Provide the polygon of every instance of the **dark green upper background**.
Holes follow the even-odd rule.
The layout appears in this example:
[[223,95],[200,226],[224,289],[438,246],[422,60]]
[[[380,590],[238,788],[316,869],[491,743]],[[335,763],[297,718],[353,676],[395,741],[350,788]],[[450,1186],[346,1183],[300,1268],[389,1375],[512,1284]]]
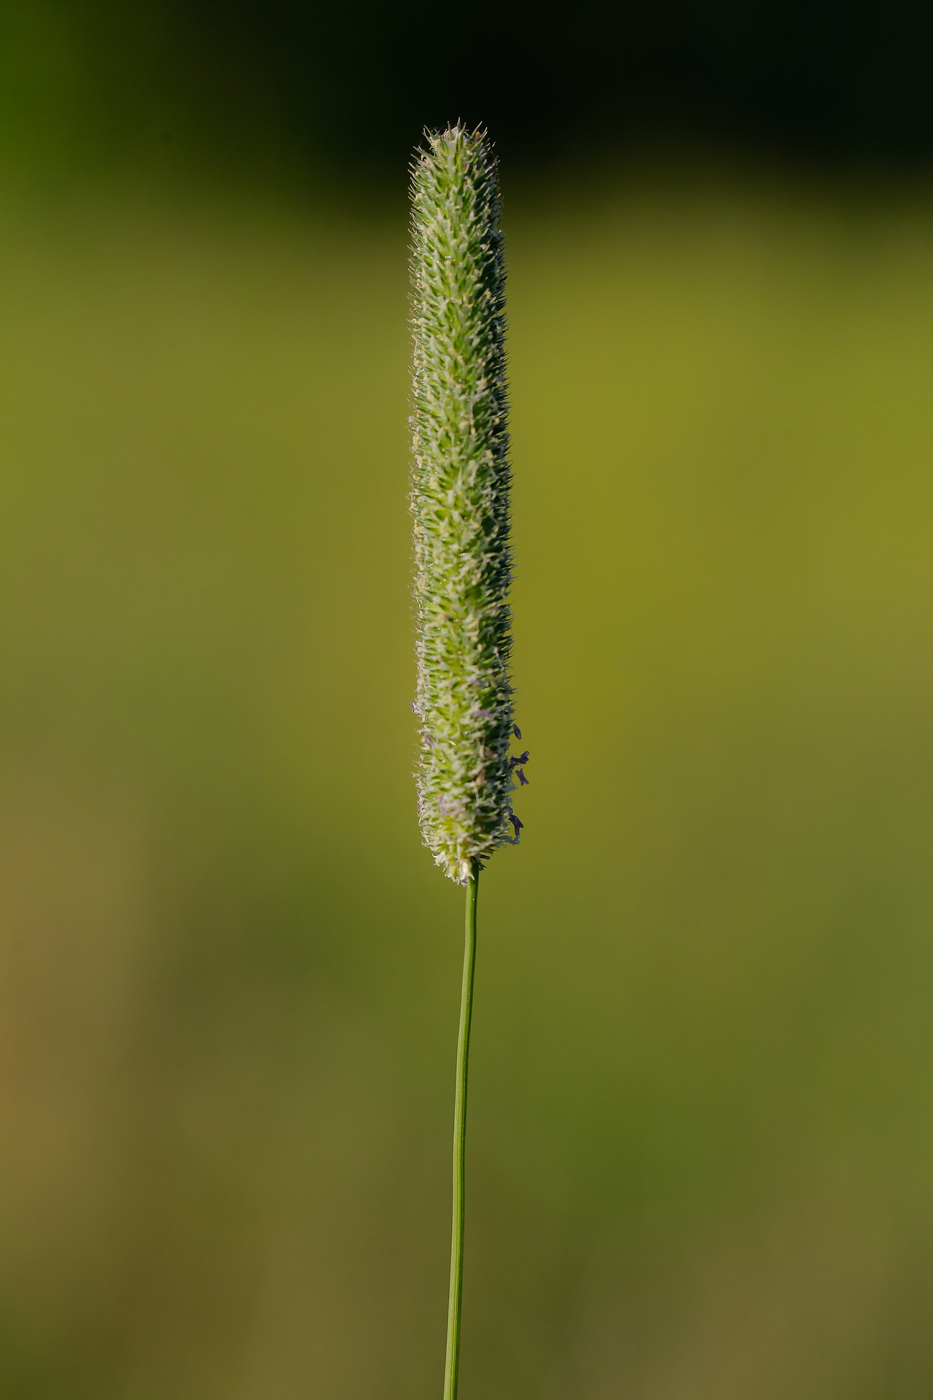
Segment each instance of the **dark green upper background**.
[[485,121],[509,165],[572,160],[579,150],[597,155],[617,145],[689,138],[809,160],[878,165],[926,161],[933,150],[933,9],[905,0],[867,6],[805,0],[660,0],[614,5],[595,0],[532,7],[508,0],[470,12],[463,5],[427,5],[421,0],[232,0],[133,0],[6,0],[0,9],[0,147],[15,159],[138,160],[141,153],[241,167],[335,170],[394,178],[425,125]]

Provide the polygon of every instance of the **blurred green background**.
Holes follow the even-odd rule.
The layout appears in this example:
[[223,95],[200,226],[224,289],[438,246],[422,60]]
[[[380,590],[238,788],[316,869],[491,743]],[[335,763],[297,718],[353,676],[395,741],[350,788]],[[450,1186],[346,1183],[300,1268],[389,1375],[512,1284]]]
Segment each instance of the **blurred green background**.
[[[0,199],[0,831],[0,1396],[14,1400],[408,1400],[440,1393],[446,1304],[450,1132],[463,899],[420,848],[414,809],[406,414],[405,114],[367,166],[317,126],[271,118],[246,141],[226,105],[240,39],[219,19],[218,59],[126,30],[114,8],[5,6],[0,27],[0,101],[6,114]],[[554,100],[552,152],[523,145],[503,106],[515,483],[515,679],[529,770],[521,848],[500,852],[484,878],[473,1046],[462,1400],[920,1400],[933,1388],[933,395],[933,203],[913,137],[849,145],[844,169],[814,142],[803,156],[788,124],[775,154],[739,128],[716,147],[627,121],[598,157],[572,133],[582,108]],[[172,89],[193,139],[165,143],[159,93]],[[343,51],[331,11],[318,64]]]

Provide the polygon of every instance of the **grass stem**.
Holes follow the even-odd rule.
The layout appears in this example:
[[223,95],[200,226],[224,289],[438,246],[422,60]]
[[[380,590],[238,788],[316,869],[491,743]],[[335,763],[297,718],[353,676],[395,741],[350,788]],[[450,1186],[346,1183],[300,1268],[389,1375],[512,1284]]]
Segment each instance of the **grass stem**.
[[444,1400],[457,1400],[460,1343],[465,1203],[464,1187],[465,1171],[465,1140],[469,1047],[472,1011],[476,947],[476,929],[479,863],[473,860],[466,888],[465,937],[457,1058],[453,1145],[453,1191],[449,1295]]

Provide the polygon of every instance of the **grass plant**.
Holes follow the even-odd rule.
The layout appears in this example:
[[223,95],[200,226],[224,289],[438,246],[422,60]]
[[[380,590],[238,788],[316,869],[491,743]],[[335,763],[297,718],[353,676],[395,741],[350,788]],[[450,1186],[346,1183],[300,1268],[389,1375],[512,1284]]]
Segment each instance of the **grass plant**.
[[503,842],[517,844],[522,823],[511,809],[516,770],[523,784],[526,755],[510,755],[511,739],[522,736],[514,722],[508,663],[511,644],[508,592],[511,580],[507,406],[504,336],[505,282],[496,162],[485,133],[456,126],[429,137],[414,161],[412,176],[412,458],[411,509],[414,520],[415,604],[417,627],[417,694],[412,706],[420,722],[420,757],[417,776],[418,810],[424,841],[445,873],[466,887],[465,945],[458,1042],[454,1123],[452,1231],[444,1398],[455,1400],[458,1383],[463,1262],[465,1138],[469,1046],[475,964],[478,881],[484,861]]

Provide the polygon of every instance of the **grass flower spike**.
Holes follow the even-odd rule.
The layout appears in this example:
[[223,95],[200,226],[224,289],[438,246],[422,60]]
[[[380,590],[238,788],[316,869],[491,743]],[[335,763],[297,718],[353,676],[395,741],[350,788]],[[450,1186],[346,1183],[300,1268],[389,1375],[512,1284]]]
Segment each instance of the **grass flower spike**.
[[466,918],[454,1113],[452,1226],[444,1400],[457,1397],[463,1264],[466,1101],[476,945],[478,877],[491,852],[505,841],[516,845],[522,824],[510,806],[516,770],[522,785],[528,753],[510,756],[511,737],[522,738],[514,721],[508,664],[511,642],[508,590],[511,581],[507,407],[504,343],[504,275],[496,163],[484,131],[468,131],[459,125],[429,137],[412,170],[412,318],[413,340],[411,509],[414,520],[415,604],[417,627],[417,692],[413,707],[421,725],[421,751],[417,776],[419,818],[424,841],[445,873],[466,887]]
[[504,344],[504,274],[496,162],[484,133],[456,126],[430,138],[416,157],[412,175],[412,310],[413,340],[411,509],[414,518],[415,598],[417,629],[417,693],[413,708],[421,723],[422,748],[417,781],[421,831],[437,863],[453,879],[466,885],[475,861],[482,865],[498,844],[517,841],[520,824],[511,809],[514,764],[510,759],[513,717],[508,665],[511,642],[508,590],[510,584],[508,431]]

